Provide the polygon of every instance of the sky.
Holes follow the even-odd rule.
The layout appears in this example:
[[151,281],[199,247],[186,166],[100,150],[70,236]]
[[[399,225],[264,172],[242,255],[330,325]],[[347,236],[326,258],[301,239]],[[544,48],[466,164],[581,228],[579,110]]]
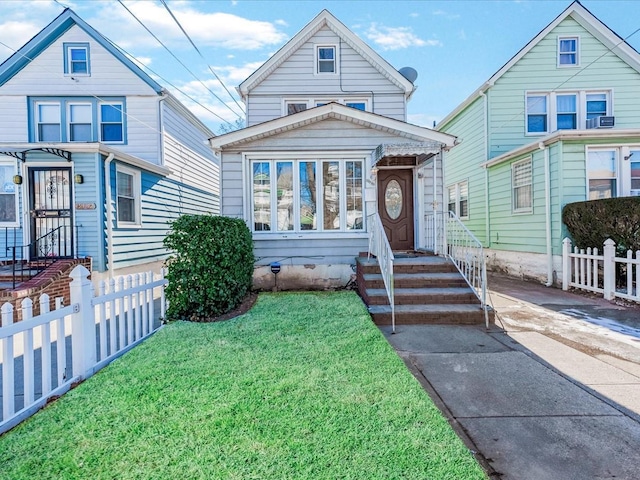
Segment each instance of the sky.
[[[323,8],[328,10],[397,69],[410,65],[418,72],[417,89],[408,105],[408,122],[429,127],[443,118],[472,93],[569,5],[570,0],[384,0],[317,1],[313,0],[120,0],[0,0],[0,61],[3,61],[41,30],[68,6],[87,22],[136,60],[148,73],[180,99],[216,134],[236,123],[242,116],[243,105],[235,90],[237,86],[317,15]],[[581,4],[636,49],[640,51],[640,0],[582,0]],[[173,15],[188,35],[183,34]]]

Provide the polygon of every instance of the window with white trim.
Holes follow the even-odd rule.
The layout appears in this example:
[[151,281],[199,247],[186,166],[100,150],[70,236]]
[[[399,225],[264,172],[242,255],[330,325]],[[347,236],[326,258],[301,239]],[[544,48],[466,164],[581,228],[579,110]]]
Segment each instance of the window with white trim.
[[533,211],[532,180],[532,159],[528,158],[511,164],[512,182],[512,209],[513,213],[529,213]]
[[251,160],[251,204],[252,228],[254,232],[351,232],[364,230],[363,176],[364,159],[332,158],[322,159],[312,158],[306,159],[280,159]]
[[587,120],[597,116],[612,115],[612,107],[611,102],[612,90],[594,91],[580,90],[582,91],[534,92],[527,92],[525,96],[526,102],[526,111],[525,126],[526,134],[530,135],[543,134],[565,129],[586,129]]
[[587,159],[586,164],[587,168],[588,190],[588,199],[592,200],[617,197],[618,184],[617,149],[589,149],[587,153]]
[[36,104],[36,142],[61,142],[61,111],[59,103],[48,103],[40,102]]
[[116,198],[117,220],[119,226],[131,226],[140,225],[140,189],[141,177],[140,172],[117,164],[116,171]]
[[333,45],[316,45],[316,74],[333,74],[337,73],[337,46]]
[[628,162],[629,160],[630,178],[630,194],[634,196],[640,196],[640,147],[636,147],[635,150],[631,150],[625,157]]
[[364,111],[369,111],[369,99],[360,97],[340,97],[338,98],[333,97],[329,98],[292,99],[285,99],[284,104],[283,115],[289,115],[301,112],[310,108],[322,106],[332,102],[338,103],[356,109]]
[[90,54],[89,43],[63,43],[64,53],[64,74],[67,75],[86,76],[90,75]]
[[448,210],[456,214],[459,218],[464,219],[469,218],[468,202],[469,204],[468,191],[468,182],[467,180],[448,186]]
[[17,217],[18,219],[18,197],[16,187],[13,181],[13,177],[16,173],[16,167],[14,162],[2,162],[0,165],[0,225],[5,227],[14,226],[18,226]]
[[579,66],[579,37],[558,37],[558,66],[562,67],[571,66]]
[[67,115],[68,123],[69,141],[74,142],[90,142],[93,136],[92,117],[92,105],[84,103],[69,103]]

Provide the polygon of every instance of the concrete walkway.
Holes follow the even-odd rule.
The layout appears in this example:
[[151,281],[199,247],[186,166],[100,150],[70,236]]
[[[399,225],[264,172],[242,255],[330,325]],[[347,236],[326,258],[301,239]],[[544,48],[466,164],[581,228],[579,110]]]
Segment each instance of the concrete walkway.
[[[640,477],[640,365],[634,358],[640,358],[640,343],[633,332],[640,331],[640,308],[613,304],[589,297],[516,280],[492,281],[492,298],[498,314],[498,328],[428,325],[398,326],[394,336],[387,327],[381,328],[384,334],[472,450],[476,452],[492,478],[519,480],[577,480],[610,478],[636,480]],[[599,319],[594,322],[585,319],[585,313]]]

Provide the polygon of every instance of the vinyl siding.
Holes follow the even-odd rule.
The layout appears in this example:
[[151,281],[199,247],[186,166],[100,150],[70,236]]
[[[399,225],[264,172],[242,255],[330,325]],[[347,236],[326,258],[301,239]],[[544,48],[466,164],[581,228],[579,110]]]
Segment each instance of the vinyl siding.
[[14,96],[0,95],[0,142],[28,142],[28,125],[27,102],[27,97],[23,95]]
[[[348,151],[370,152],[360,156],[366,159],[364,171],[365,188],[371,188],[366,183],[370,169],[370,153],[381,143],[411,143],[411,139],[400,137],[347,122],[334,119],[329,119],[279,134],[230,148],[222,153],[222,215],[243,218],[246,222],[243,192],[249,190],[248,179],[243,179],[243,153],[250,157],[251,152],[311,152],[318,153],[318,158],[322,158],[322,152],[340,151],[345,153],[345,157],[349,155]],[[276,260],[280,261],[284,259],[292,264],[351,264],[355,255],[368,249],[368,236],[367,232],[357,233],[348,233],[295,233],[286,238],[261,234],[254,234],[254,251],[259,260],[257,264],[264,265]],[[365,213],[370,214],[375,207],[375,202],[366,202]]]
[[[401,120],[406,120],[406,106],[403,92],[399,87],[391,82],[358,53],[345,43],[333,32],[325,26],[302,45],[285,61],[266,78],[252,89],[249,95],[247,110],[247,125],[250,126],[282,116],[284,98],[347,97],[369,98],[375,113]],[[339,74],[315,74],[315,45],[338,45],[338,56]]]

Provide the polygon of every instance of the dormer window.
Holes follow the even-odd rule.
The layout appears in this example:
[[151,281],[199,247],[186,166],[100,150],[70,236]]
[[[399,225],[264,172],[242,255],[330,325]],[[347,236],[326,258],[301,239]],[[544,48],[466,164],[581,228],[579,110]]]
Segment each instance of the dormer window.
[[316,46],[316,74],[333,74],[337,73],[337,65],[336,61],[337,57],[337,49],[335,45],[327,46]]
[[558,66],[579,66],[579,41],[578,37],[559,37],[558,42]]
[[86,76],[90,75],[90,70],[89,43],[64,43],[64,74],[69,75]]

